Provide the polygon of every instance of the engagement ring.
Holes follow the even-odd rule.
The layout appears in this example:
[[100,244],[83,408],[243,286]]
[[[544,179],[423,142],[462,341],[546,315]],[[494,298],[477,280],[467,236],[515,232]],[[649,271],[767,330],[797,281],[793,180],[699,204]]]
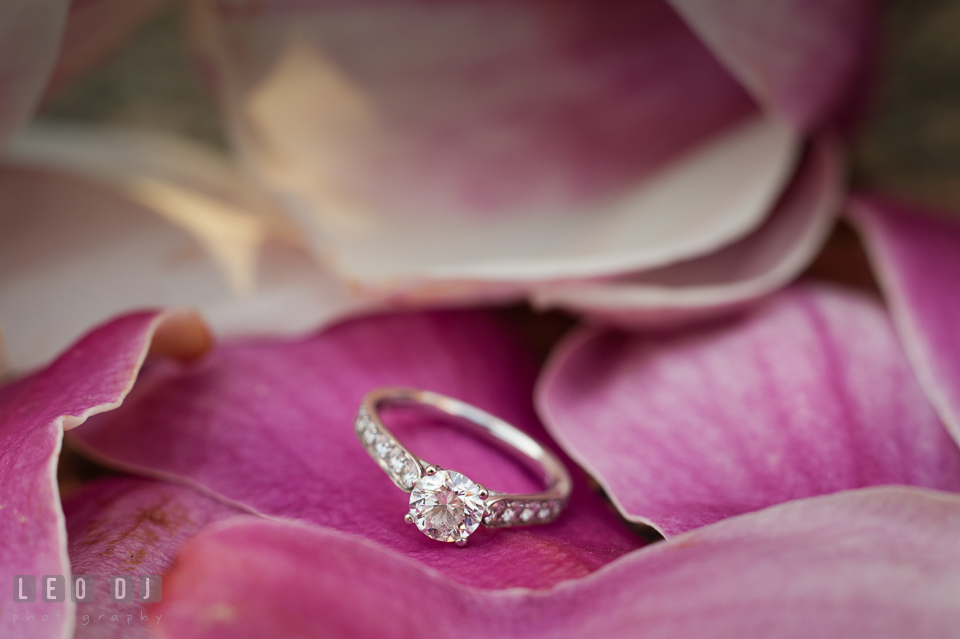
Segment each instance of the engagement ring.
[[[403,518],[434,540],[465,545],[468,537],[481,525],[496,528],[550,523],[558,517],[568,501],[572,484],[569,474],[559,459],[535,440],[512,425],[464,402],[432,392],[408,388],[380,388],[366,394],[355,421],[356,433],[369,454],[399,488],[410,494],[410,510]],[[386,404],[420,404],[461,419],[460,423],[478,433],[507,447],[543,475],[545,490],[536,493],[514,494],[491,490],[456,471],[441,468],[422,459],[403,446],[381,421],[379,409]]]

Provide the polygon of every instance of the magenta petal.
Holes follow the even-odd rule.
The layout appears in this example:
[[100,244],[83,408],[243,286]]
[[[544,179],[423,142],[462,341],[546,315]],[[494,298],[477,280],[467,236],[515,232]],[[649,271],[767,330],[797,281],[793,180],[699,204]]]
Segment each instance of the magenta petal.
[[960,491],[960,452],[948,436],[915,379],[888,318],[878,302],[858,294],[828,288],[806,287],[787,290],[743,318],[697,331],[665,336],[622,333],[582,328],[562,343],[542,376],[537,399],[543,421],[562,447],[601,483],[626,517],[653,525],[668,537],[728,517],[794,499],[872,485],[905,484]]
[[863,76],[868,66],[873,43],[876,7],[872,0],[768,0],[761,2],[750,0],[669,0],[691,26],[762,104],[784,116],[795,125],[805,130],[822,123],[848,100],[852,91],[864,88]]
[[[180,546],[206,526],[231,516],[241,516],[238,511],[184,487],[147,480],[122,477],[103,480],[87,485],[64,500],[71,569],[73,575],[90,575],[94,578],[95,598],[92,603],[77,603],[75,639],[121,639],[153,637],[160,621],[141,603],[112,603],[109,596],[109,577],[113,575],[132,575],[138,582],[140,576],[161,575],[169,569]],[[146,594],[136,590],[138,599]]]
[[901,206],[874,198],[858,197],[851,202],[850,215],[860,230],[901,338],[921,384],[954,438],[960,443],[960,295],[960,226],[955,222],[927,215],[913,207]]
[[0,5],[0,149],[8,137],[31,116],[38,103],[55,65],[70,4],[69,0],[4,0]]
[[164,600],[150,611],[163,617],[162,636],[183,639],[290,637],[410,638],[466,636],[480,638],[623,638],[809,639],[898,639],[904,637],[954,637],[960,624],[960,548],[955,534],[960,525],[960,498],[919,489],[885,488],[851,492],[796,502],[726,521],[630,554],[587,578],[564,584],[545,593],[520,590],[493,593],[456,584],[438,574],[361,541],[334,532],[265,521],[226,524],[187,542],[166,582]]
[[[389,315],[346,322],[307,340],[266,340],[224,344],[198,366],[161,365],[145,369],[133,393],[120,409],[75,431],[76,440],[102,460],[125,468],[196,485],[259,513],[302,520],[358,534],[420,561],[460,581],[485,587],[546,587],[565,579],[582,576],[642,544],[589,488],[583,474],[575,474],[576,489],[569,510],[556,524],[515,531],[479,530],[462,551],[431,540],[403,521],[409,497],[395,487],[361,447],[353,431],[353,419],[364,393],[380,385],[407,385],[443,392],[482,407],[546,439],[530,405],[535,366],[513,335],[487,314],[471,312]],[[429,423],[402,431],[404,442],[428,460],[461,471],[497,490],[525,490],[532,485],[514,463],[450,428]]]
[[[117,406],[132,386],[162,315],[150,312],[126,316],[99,328],[85,337],[44,370],[0,388],[0,552],[0,581],[9,587],[16,575],[67,575],[69,571],[64,525],[56,479],[56,470],[63,429],[77,426],[90,416]],[[51,616],[51,622],[19,629],[28,637],[58,637],[69,630],[67,618],[73,609],[72,602],[58,603],[14,603],[10,596],[0,597],[0,624],[9,623],[13,615]],[[52,615],[62,615],[62,621],[52,622]]]

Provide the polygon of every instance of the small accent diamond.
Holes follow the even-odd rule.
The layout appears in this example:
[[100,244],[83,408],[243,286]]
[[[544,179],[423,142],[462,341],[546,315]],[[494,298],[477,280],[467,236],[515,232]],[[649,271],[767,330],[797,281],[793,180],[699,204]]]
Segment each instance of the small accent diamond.
[[385,437],[379,437],[376,441],[375,448],[376,452],[380,458],[385,460],[392,454],[394,447],[389,438]]
[[533,517],[535,513],[535,505],[531,505],[526,508],[521,512],[520,517],[521,521],[525,522],[529,522]]
[[401,482],[405,488],[412,489],[418,480],[419,473],[416,464],[408,460],[403,465],[401,470],[399,471]]
[[395,473],[399,475],[401,473],[406,462],[405,454],[399,449],[394,449],[388,457],[387,456],[386,462],[389,468]]
[[489,525],[497,522],[504,511],[505,505],[504,501],[497,501],[487,505],[487,513],[484,519],[484,523]]

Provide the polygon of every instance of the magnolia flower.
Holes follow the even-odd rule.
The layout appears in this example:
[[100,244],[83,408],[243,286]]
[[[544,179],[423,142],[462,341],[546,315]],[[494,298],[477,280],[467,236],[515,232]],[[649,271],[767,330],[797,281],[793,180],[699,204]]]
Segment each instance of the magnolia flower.
[[[960,227],[863,197],[849,205],[879,275],[888,306],[863,293],[809,283],[789,288],[742,315],[670,335],[580,328],[563,341],[541,372],[511,328],[483,310],[386,314],[351,320],[305,338],[258,338],[225,342],[191,364],[198,354],[195,318],[152,312],[122,316],[92,331],[48,367],[0,389],[3,442],[3,567],[6,574],[166,574],[162,602],[146,607],[108,602],[0,604],[0,620],[19,614],[21,636],[65,636],[76,622],[76,636],[251,637],[274,636],[546,636],[784,636],[853,637],[950,636],[957,626],[960,553],[953,533],[960,520],[960,460],[955,288],[960,276]],[[402,523],[405,498],[366,456],[350,426],[357,404],[369,387],[403,383],[450,393],[501,415],[544,441],[555,441],[574,473],[575,490],[566,513],[553,525],[505,532],[480,530],[463,550],[438,544]],[[531,480],[483,445],[427,422],[405,425],[404,440],[425,456],[478,477],[496,477],[505,491],[527,489]],[[64,428],[77,448],[102,463],[149,479],[120,476],[90,483],[66,499],[61,511],[53,473]],[[611,511],[570,459],[598,480],[624,518],[654,526],[667,540],[650,544]],[[22,624],[27,614],[62,618],[58,624]]]
[[[891,637],[951,635],[958,626],[960,490],[960,344],[957,334],[960,229],[867,196],[845,207],[866,243],[886,299],[806,282],[740,308],[786,283],[816,252],[838,201],[839,157],[828,135],[862,63],[866,10],[860,3],[650,3],[460,3],[448,5],[198,4],[191,17],[195,40],[234,133],[242,170],[195,146],[142,132],[46,126],[10,141],[0,182],[4,205],[19,210],[3,219],[0,320],[15,369],[32,367],[84,329],[131,306],[198,306],[219,333],[263,332],[213,345],[199,316],[177,311],[138,311],[99,324],[47,365],[0,388],[0,564],[4,576],[165,574],[163,600],[151,605],[112,603],[104,591],[91,603],[0,600],[5,635],[30,637],[501,636]],[[383,384],[423,387],[462,398],[512,422],[554,448],[574,473],[571,506],[555,524],[516,531],[478,531],[464,550],[435,543],[402,523],[405,501],[356,443],[351,420],[364,392]],[[607,323],[573,330],[541,367],[511,326],[484,309],[383,312],[385,305],[511,299],[520,296],[581,311]],[[420,454],[506,490],[526,490],[531,480],[485,446],[427,421],[405,425],[404,441]],[[85,484],[61,502],[55,474],[65,430],[74,449],[123,474]],[[45,83],[32,83],[32,97],[0,112],[5,133],[26,115]]]
[[[21,214],[4,222],[0,242],[9,262],[0,273],[0,317],[13,370],[40,365],[105,316],[151,304],[199,307],[218,334],[299,334],[336,319],[393,305],[528,300],[634,326],[686,320],[729,310],[785,285],[811,261],[832,224],[841,189],[842,164],[834,135],[862,93],[872,22],[872,5],[864,0],[825,2],[547,1],[361,4],[209,1],[190,3],[187,22],[194,50],[232,138],[231,158],[168,133],[39,122],[7,142],[0,197]],[[33,104],[45,75],[16,69],[34,84]],[[17,32],[34,37],[24,17]]]

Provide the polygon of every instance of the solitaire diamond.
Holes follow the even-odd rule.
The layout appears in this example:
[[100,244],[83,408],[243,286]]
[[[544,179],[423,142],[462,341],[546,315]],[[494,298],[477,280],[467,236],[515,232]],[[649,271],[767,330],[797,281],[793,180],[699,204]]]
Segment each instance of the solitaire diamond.
[[485,505],[480,496],[480,487],[461,473],[445,470],[438,470],[435,474],[422,476],[415,486],[410,497],[410,515],[418,528],[428,536],[439,541],[450,542],[465,542],[468,536],[475,531],[480,524],[485,512]]

